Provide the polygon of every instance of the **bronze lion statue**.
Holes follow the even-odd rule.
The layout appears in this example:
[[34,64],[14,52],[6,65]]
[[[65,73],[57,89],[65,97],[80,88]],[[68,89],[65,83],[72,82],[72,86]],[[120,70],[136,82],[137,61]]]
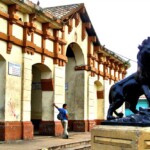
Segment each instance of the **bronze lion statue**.
[[139,51],[137,55],[138,64],[137,71],[126,78],[116,83],[110,88],[109,95],[109,103],[110,103],[107,115],[107,120],[117,119],[113,115],[114,112],[119,118],[121,118],[123,117],[123,113],[117,113],[117,109],[122,106],[124,102],[128,102],[130,106],[129,105],[129,109],[134,113],[138,113],[138,111],[136,108],[136,106],[138,102],[139,97],[144,94],[146,97],[150,106],[150,37],[146,38],[139,47]]

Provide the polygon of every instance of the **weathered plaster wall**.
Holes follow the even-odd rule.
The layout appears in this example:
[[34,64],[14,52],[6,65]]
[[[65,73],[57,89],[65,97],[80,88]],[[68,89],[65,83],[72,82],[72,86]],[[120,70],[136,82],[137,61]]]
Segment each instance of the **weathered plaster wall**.
[[1,2],[0,3],[0,10],[2,10],[4,12],[8,13],[8,6],[5,4]]
[[53,48],[54,44],[52,41],[47,39],[45,43],[45,48],[51,52],[55,51],[54,50]]
[[4,121],[4,117],[5,105],[5,91],[6,77],[6,62],[2,56],[0,54],[0,121]]
[[[11,54],[12,55],[7,55],[6,75],[6,87],[5,92],[6,96],[5,107],[7,111],[5,113],[5,120],[8,121],[19,121],[21,118],[21,107],[22,89],[22,57],[22,51],[21,47],[13,45],[12,47]],[[8,63],[11,63],[16,64],[20,66],[17,71],[21,72],[19,73],[21,74],[17,76],[10,74],[9,73],[9,69],[11,69]]]
[[91,120],[95,118],[95,106],[94,108],[95,105],[96,99],[97,101],[96,96],[96,90],[94,86],[94,84],[95,78],[91,77],[89,77],[88,86],[88,109],[87,107],[88,113],[88,119]]
[[84,118],[84,97],[85,99],[84,92],[84,71],[76,71],[74,70],[76,63],[75,58],[73,57],[68,57],[68,63],[66,65],[66,80],[65,82],[66,86],[65,99],[68,105],[69,115],[71,120],[76,119],[74,120],[79,120]]
[[76,73],[74,69],[75,63],[75,58],[73,57],[69,58],[68,57],[68,62],[70,62],[66,64],[66,78],[65,83],[66,87],[65,92],[65,98],[66,102],[68,105],[69,116],[71,120],[72,118],[72,121],[75,117],[75,107],[71,107],[74,106],[75,106],[75,91]]
[[1,25],[0,32],[7,34],[7,32],[8,24],[6,20],[2,18],[0,18],[0,23]]
[[84,105],[85,101],[84,92],[85,92],[84,87],[84,71],[78,71],[77,73],[76,71],[75,88],[74,86],[75,90],[75,109],[76,113],[75,120],[83,120],[84,118]]
[[23,28],[19,26],[14,24],[13,27],[13,31],[12,29],[13,33],[12,31],[13,36],[14,36],[19,39],[22,40],[23,40]]
[[35,33],[34,34],[34,44],[35,44],[39,47],[41,47],[42,41],[42,37],[39,35]]

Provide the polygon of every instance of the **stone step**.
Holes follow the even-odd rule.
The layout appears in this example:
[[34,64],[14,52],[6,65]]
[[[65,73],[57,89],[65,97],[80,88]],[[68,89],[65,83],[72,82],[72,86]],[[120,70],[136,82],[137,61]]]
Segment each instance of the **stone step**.
[[69,143],[64,144],[51,147],[47,148],[47,150],[90,150],[91,148],[91,140],[84,140],[86,141],[82,141]]
[[91,144],[87,144],[85,145],[81,145],[69,148],[62,149],[65,150],[91,150]]

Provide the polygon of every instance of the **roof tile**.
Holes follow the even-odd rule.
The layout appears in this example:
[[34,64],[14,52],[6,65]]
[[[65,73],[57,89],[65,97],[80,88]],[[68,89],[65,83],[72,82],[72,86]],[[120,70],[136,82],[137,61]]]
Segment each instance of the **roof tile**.
[[60,19],[69,14],[72,13],[78,8],[82,5],[84,4],[70,4],[72,5],[68,5],[60,6],[52,7],[44,8],[44,10],[43,11],[51,14],[58,19]]

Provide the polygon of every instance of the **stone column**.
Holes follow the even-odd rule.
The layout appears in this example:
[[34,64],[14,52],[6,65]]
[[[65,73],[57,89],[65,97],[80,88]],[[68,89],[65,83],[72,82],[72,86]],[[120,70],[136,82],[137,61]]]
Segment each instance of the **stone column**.
[[94,85],[95,78],[93,77],[89,77],[88,86],[88,106],[87,104],[88,108],[88,130],[92,130],[90,129],[94,127],[93,126],[97,125],[96,124],[95,120],[92,119],[96,119],[95,116],[95,104],[94,104],[97,99],[96,98],[96,93]]
[[[62,106],[65,102],[65,67],[60,67],[56,65],[55,64],[54,75],[54,84],[55,82],[54,89],[55,87],[54,94],[54,103],[61,108],[62,108]],[[54,131],[55,131],[55,135],[59,135],[62,134],[63,129],[61,123],[57,118],[58,111],[55,107],[54,112],[54,122],[55,126]]]
[[22,81],[22,121],[23,135],[23,139],[32,139],[33,137],[33,126],[31,120],[31,91],[32,75],[32,55],[30,55],[26,53],[23,56],[23,73],[22,78],[23,76]]

